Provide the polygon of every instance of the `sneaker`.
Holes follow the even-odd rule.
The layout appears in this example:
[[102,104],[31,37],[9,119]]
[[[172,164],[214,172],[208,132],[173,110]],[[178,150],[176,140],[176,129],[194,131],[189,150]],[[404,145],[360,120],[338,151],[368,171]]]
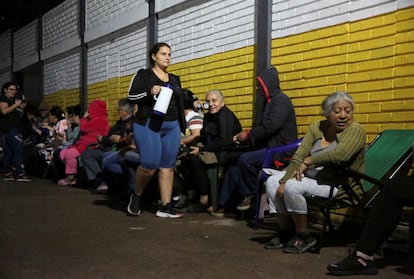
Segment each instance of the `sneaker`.
[[166,218],[180,218],[184,216],[185,215],[181,213],[177,213],[175,209],[170,202],[164,206],[161,205],[157,211],[156,214],[157,217]]
[[211,213],[212,216],[219,217],[224,217],[225,213],[224,210],[224,208],[218,208],[220,209],[213,210]]
[[331,274],[343,276],[348,275],[377,275],[378,271],[374,260],[366,260],[356,255],[355,251],[353,252],[349,251],[349,255],[341,261],[335,264],[331,264],[326,267]]
[[14,181],[15,179],[14,175],[11,173],[7,173],[3,175],[3,180],[6,181]]
[[29,182],[32,180],[29,177],[24,174],[20,174],[15,177],[16,181],[21,182]]
[[95,190],[97,193],[101,193],[105,194],[107,191],[109,187],[107,185],[103,184],[102,184],[95,189]]
[[285,246],[280,240],[278,236],[276,236],[266,243],[264,246],[265,249],[281,249],[285,247]]
[[246,196],[242,201],[236,208],[240,211],[244,211],[250,209],[252,200],[253,197],[251,196]]
[[303,253],[307,251],[316,245],[317,242],[315,238],[311,236],[307,236],[306,238],[300,238],[296,236],[294,236],[286,245],[286,246],[283,250],[283,252],[288,253],[294,253],[298,254],[299,253]]
[[208,207],[208,205],[205,205],[198,201],[198,202],[193,203],[187,206],[187,212],[196,213],[206,212]]
[[189,204],[190,200],[187,196],[182,195],[179,199],[174,205],[175,208],[180,209],[187,207]]
[[137,195],[134,193],[132,193],[130,197],[130,201],[127,207],[127,210],[130,215],[134,215],[137,216],[141,214],[141,197]]

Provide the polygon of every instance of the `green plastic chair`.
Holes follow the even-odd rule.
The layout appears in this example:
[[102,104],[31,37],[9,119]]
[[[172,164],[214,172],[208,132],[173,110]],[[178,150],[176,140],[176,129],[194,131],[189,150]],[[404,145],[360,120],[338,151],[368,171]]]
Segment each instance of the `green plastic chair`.
[[[344,171],[347,175],[351,175],[361,180],[362,184],[363,196],[357,196],[348,185],[349,190],[348,197],[337,197],[323,198],[311,196],[307,197],[308,203],[317,206],[320,210],[324,217],[323,226],[323,232],[333,231],[334,227],[331,221],[331,210],[334,209],[346,208],[352,206],[364,208],[369,207],[383,186],[386,181],[390,179],[400,171],[406,163],[412,159],[413,154],[414,130],[384,130],[369,144],[366,150],[365,163],[365,172],[361,173],[354,170],[348,169]],[[347,198],[352,195],[353,199]]]
[[[367,176],[375,178],[381,181],[382,180],[391,178],[399,169],[409,159],[412,152],[412,148],[414,141],[414,130],[385,130],[380,134],[378,135],[368,147],[366,151],[365,166],[365,173]],[[363,184],[364,192],[370,191],[374,184],[364,179]]]

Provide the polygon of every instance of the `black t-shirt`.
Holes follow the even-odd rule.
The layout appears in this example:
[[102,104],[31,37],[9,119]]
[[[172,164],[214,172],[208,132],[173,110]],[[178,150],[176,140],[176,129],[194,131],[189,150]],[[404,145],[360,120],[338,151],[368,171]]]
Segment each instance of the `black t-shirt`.
[[[22,125],[21,120],[21,112],[16,109],[13,110],[13,111],[5,115],[0,112],[0,131],[4,133],[9,131],[12,127],[13,128],[21,129]],[[0,97],[0,103],[4,102],[8,104],[8,108],[9,107],[15,104],[15,100],[14,98],[10,98],[3,94]]]

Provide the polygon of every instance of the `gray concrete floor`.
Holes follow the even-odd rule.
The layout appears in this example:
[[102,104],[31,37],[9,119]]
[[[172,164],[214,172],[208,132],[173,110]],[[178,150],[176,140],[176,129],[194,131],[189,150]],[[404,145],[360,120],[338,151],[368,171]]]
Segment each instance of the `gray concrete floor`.
[[[308,253],[297,255],[285,254],[281,251],[263,249],[263,242],[273,235],[271,229],[275,220],[267,219],[268,229],[254,230],[246,225],[246,221],[229,218],[213,217],[207,214],[187,214],[183,219],[159,219],[154,214],[155,208],[150,208],[137,218],[125,215],[126,200],[117,196],[95,195],[84,189],[59,187],[50,180],[35,178],[30,182],[12,182],[0,181],[0,278],[164,278],[333,278],[326,274],[326,264],[341,260],[347,253],[347,245],[324,247],[319,254]],[[388,264],[379,271],[377,278],[414,278],[397,271],[403,261],[398,256],[386,256]],[[365,278],[356,276],[348,278]]]

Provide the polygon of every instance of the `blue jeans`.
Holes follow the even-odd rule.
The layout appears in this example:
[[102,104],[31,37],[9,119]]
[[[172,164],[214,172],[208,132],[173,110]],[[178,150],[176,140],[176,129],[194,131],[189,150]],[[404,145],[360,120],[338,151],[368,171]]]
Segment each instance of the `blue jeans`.
[[102,163],[103,171],[103,180],[101,184],[106,185],[106,178],[111,174],[122,174],[126,172],[126,174],[128,177],[128,189],[132,191],[135,189],[136,174],[136,170],[131,168],[127,166],[125,168],[125,164],[130,163],[138,164],[140,161],[140,155],[135,151],[127,151],[124,156],[120,155],[119,151],[114,151],[116,152],[105,153],[103,157]]
[[25,173],[22,166],[22,154],[23,148],[22,141],[18,139],[19,133],[18,129],[12,128],[7,132],[3,133],[4,137],[4,146],[3,150],[4,154],[3,159],[3,167],[5,173],[10,173],[13,166],[16,170],[16,173],[19,174]]
[[228,167],[226,172],[224,178],[219,198],[218,205],[221,206],[225,206],[230,199],[232,195],[237,193],[243,197],[251,195],[256,195],[257,187],[258,175],[262,167],[263,161],[265,157],[266,152],[266,148],[248,152],[241,154],[237,162],[232,164]]

